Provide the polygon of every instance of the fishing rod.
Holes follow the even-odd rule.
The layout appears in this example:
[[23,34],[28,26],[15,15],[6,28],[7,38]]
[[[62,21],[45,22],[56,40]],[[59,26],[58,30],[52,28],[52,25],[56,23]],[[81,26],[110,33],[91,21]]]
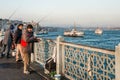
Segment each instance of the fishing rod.
[[38,18],[38,22],[36,21],[35,27],[35,31],[36,33],[42,29],[41,27],[40,29],[39,23],[45,19],[50,15],[48,14],[44,16],[39,19]]
[[39,18],[38,21],[36,24],[36,31],[38,29],[39,23],[45,19],[45,18],[49,16],[47,15],[43,16],[40,20]]
[[17,7],[14,12],[10,15],[8,19],[10,20],[14,15],[16,13],[18,9]]
[[37,23],[39,23],[45,19],[45,18],[49,16],[49,14],[44,16],[40,19],[39,18]]
[[21,6],[20,4],[13,12],[9,17],[8,19],[10,20],[15,14],[17,11]]
[[44,20],[47,16],[43,16],[37,23],[39,23]]
[[[15,9],[12,14],[8,17],[8,21],[14,16],[17,11],[19,7]],[[3,29],[4,25],[8,22],[4,22],[6,23],[3,23],[2,27]]]

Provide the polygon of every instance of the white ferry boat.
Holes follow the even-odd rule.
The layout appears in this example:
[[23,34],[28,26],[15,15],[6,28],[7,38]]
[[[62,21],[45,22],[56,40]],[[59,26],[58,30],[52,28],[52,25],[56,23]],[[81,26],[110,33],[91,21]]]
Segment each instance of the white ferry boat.
[[101,35],[103,32],[103,30],[99,28],[98,27],[95,31],[95,34],[97,34]]
[[71,29],[73,30],[69,32],[70,31],[65,31],[64,34],[64,36],[75,37],[80,37],[84,36],[84,32],[78,31],[74,30],[76,29]]
[[41,31],[37,31],[36,34],[37,35],[44,34],[48,34],[48,32],[49,31],[45,30],[42,29]]
[[78,31],[76,30],[76,26],[74,24],[74,29],[71,30],[73,31],[66,31],[64,32],[64,36],[73,37],[83,37],[84,36],[84,32],[80,31]]
[[41,26],[37,23],[36,22],[35,29],[35,34],[37,35],[44,34],[48,34],[48,31],[45,29],[41,29]]

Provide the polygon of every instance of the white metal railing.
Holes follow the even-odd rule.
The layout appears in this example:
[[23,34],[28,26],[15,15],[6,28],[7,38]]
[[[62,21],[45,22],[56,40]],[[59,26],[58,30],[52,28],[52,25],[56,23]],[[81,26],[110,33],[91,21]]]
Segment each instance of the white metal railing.
[[40,39],[42,40],[38,43],[35,43],[34,48],[35,53],[34,51],[35,54],[35,61],[43,65],[45,65],[45,61],[51,57],[52,56],[55,44],[52,40]]
[[57,49],[56,56],[57,59],[56,64],[56,70],[57,74],[61,74],[70,79],[71,80],[120,80],[120,61],[120,45],[116,46],[116,50],[114,51],[102,49],[97,48],[93,47],[86,46],[80,45],[64,42],[64,41],[63,37],[59,36],[55,42],[54,42],[47,40],[43,40],[39,43],[36,43],[35,46],[35,60],[40,63],[44,64],[46,59],[52,56],[53,52],[53,49],[56,44]]
[[[93,49],[94,50],[86,49],[85,49],[84,45],[82,48],[82,45],[80,49],[80,47],[71,46],[66,44],[67,45],[63,45],[65,46],[65,50],[63,54],[64,56],[64,66],[63,64],[64,68],[62,70],[64,69],[63,74],[65,74],[65,76],[72,78],[70,79],[79,80],[79,79],[86,80],[95,80],[93,79],[99,80],[99,79],[101,80],[106,79],[108,80],[113,79],[115,78],[114,74],[115,76],[115,60],[114,55],[112,51],[111,52],[106,50],[107,51],[101,52],[97,51]],[[114,76],[109,76],[109,74],[112,75]],[[106,52],[109,52],[107,55]]]

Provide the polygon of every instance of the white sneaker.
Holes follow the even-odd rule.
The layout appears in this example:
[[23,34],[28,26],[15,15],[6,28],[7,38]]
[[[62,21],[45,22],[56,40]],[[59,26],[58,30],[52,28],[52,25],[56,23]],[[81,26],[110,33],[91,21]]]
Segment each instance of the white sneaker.
[[30,74],[30,72],[28,71],[24,71],[24,74]]

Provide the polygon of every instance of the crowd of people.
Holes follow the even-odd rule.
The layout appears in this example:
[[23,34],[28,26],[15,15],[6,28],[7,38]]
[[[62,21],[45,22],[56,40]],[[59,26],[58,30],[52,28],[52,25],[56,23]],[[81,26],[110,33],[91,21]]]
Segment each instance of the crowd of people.
[[5,32],[4,38],[2,42],[2,48],[0,53],[1,57],[2,58],[6,57],[7,59],[11,57],[11,56],[10,52],[12,48],[13,50],[15,46],[16,50],[16,62],[20,61],[20,56],[18,55],[21,55],[21,58],[24,64],[24,68],[23,73],[25,74],[29,74],[30,72],[29,73],[29,68],[31,56],[30,56],[34,49],[33,50],[34,44],[33,46],[34,42],[39,42],[40,40],[36,37],[34,37],[33,32],[33,26],[30,24],[27,25],[25,29],[23,29],[24,24],[23,26],[23,24],[20,24],[16,27],[18,28],[14,31],[15,28],[14,25],[10,25],[10,26]]

